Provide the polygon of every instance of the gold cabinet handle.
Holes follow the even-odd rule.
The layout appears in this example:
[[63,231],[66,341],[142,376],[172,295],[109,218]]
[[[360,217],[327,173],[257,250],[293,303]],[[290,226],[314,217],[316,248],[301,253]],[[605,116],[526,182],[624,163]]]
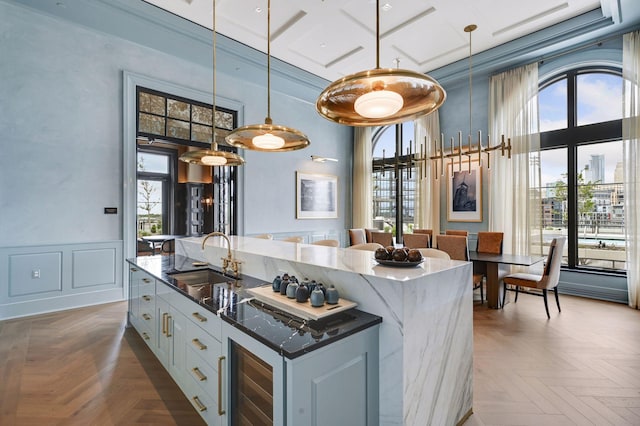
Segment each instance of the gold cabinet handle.
[[165,335],[166,335],[167,331],[167,318],[168,314],[167,313],[163,313],[162,316],[162,334]]
[[172,319],[171,315],[167,314],[167,318],[166,335],[168,337],[172,337],[169,321]]
[[207,376],[202,373],[197,366],[191,369],[193,372],[199,380],[199,381],[203,381],[207,380]]
[[222,363],[225,358],[224,356],[220,356],[218,359],[218,411],[218,415],[221,416],[225,414],[226,412],[222,407]]
[[207,346],[201,342],[197,338],[193,338],[195,339],[192,339],[192,343],[200,350],[206,350],[207,348]]
[[143,300],[148,302],[151,301],[151,297],[148,295],[143,295],[142,298]]
[[195,313],[191,313],[193,314],[191,315],[199,321],[202,322],[206,322],[207,320],[207,318],[206,317],[202,315],[197,312],[193,312]]
[[148,321],[149,320],[151,320],[151,316],[149,314],[145,313],[142,315],[143,319],[144,319]]
[[133,267],[131,267],[130,270],[132,272],[136,272],[139,270]]
[[146,283],[151,283],[151,279],[147,278],[143,278],[142,281]]
[[143,339],[148,340],[150,339],[149,335],[145,332],[143,332],[142,335]]
[[203,404],[202,403],[197,396],[194,396],[192,399],[197,408],[200,412],[206,411],[207,409],[207,407]]

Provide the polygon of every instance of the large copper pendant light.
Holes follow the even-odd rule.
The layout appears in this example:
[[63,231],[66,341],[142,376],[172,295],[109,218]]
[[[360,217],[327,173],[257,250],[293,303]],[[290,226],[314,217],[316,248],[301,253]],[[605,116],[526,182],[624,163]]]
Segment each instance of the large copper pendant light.
[[424,74],[402,69],[380,69],[380,4],[376,0],[376,69],[364,71],[346,76],[332,83],[321,93],[316,102],[316,109],[324,118],[341,124],[353,126],[377,126],[405,122],[430,113],[438,109],[445,101],[446,93],[436,80]]
[[180,161],[203,166],[238,166],[244,164],[244,159],[235,153],[218,150],[218,146],[216,138],[216,46],[216,5],[215,0],[213,0],[213,8],[212,17],[213,23],[212,27],[213,55],[213,79],[212,114],[212,130],[211,149],[203,150],[188,151],[179,157]]
[[264,124],[257,124],[244,126],[236,129],[226,136],[226,142],[230,145],[239,148],[258,151],[273,152],[279,152],[290,151],[304,148],[310,145],[310,141],[305,134],[293,128],[273,124],[270,114],[270,64],[271,60],[270,49],[270,39],[271,35],[270,26],[270,9],[271,0],[268,0],[267,17],[267,116]]

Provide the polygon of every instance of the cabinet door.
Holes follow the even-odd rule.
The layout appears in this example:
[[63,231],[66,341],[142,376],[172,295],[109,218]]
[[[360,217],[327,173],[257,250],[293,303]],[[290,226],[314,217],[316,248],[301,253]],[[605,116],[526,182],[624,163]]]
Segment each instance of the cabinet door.
[[129,325],[137,326],[137,322],[139,317],[139,289],[139,284],[141,277],[144,273],[139,269],[133,266],[129,266],[129,288],[128,311],[128,319]]
[[287,424],[300,425],[328,425],[373,426],[379,423],[379,405],[378,375],[379,366],[378,345],[378,326],[365,330],[298,358],[286,361],[287,369]]
[[157,315],[156,316],[158,320],[157,328],[158,330],[157,345],[155,349],[156,355],[164,367],[169,371],[169,360],[172,343],[173,333],[171,326],[171,318],[170,306],[163,298],[159,297],[156,300]]
[[172,343],[170,349],[169,363],[168,368],[170,373],[174,380],[180,384],[184,383],[186,371],[186,362],[185,360],[187,327],[188,321],[186,317],[179,311],[172,306],[170,308],[169,323],[170,333],[172,337]]
[[285,424],[284,412],[285,402],[284,373],[284,362],[283,357],[271,349],[228,324],[223,323],[222,329],[223,345],[223,355],[225,359],[224,371],[226,385],[221,396],[221,401],[227,413],[229,425],[256,424],[266,424],[281,425]]

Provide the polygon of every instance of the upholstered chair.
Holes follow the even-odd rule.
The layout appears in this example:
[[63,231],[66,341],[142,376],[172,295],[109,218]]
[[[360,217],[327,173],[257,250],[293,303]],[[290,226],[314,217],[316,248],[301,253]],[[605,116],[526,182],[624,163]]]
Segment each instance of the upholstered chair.
[[370,243],[371,242],[372,242],[371,238],[371,234],[374,232],[380,232],[380,230],[375,228],[365,228],[364,230],[365,232],[366,242]]
[[349,229],[350,246],[351,245],[363,244],[367,242],[364,229]]
[[347,249],[360,250],[367,251],[371,251],[375,252],[378,248],[383,248],[382,244],[376,243],[360,243],[362,244],[357,244],[347,247]]
[[429,235],[429,245],[428,247],[430,248],[434,246],[433,231],[432,229],[413,228],[413,234],[425,234]]
[[164,240],[161,246],[161,251],[160,249],[161,254],[171,254],[175,252],[175,239]]
[[467,237],[463,236],[453,235],[439,235],[437,241],[438,249],[444,251],[449,254],[450,258],[453,260],[457,260],[468,261],[469,257],[467,243]]
[[503,279],[504,287],[502,304],[503,308],[508,285],[514,286],[516,294],[514,302],[517,302],[519,287],[525,287],[542,290],[542,294],[534,293],[528,293],[543,296],[546,313],[549,320],[550,318],[547,297],[548,290],[554,291],[558,311],[561,312],[557,290],[563,250],[567,237],[558,237],[553,239],[550,245],[544,269],[543,274],[517,273],[508,275]]
[[371,242],[380,244],[384,246],[385,247],[394,245],[393,244],[393,237],[391,232],[372,232],[371,235]]
[[291,237],[287,237],[282,239],[281,241],[289,242],[302,243],[304,242],[304,238],[299,236],[293,236]]
[[422,253],[423,257],[439,258],[449,260],[451,259],[448,253],[444,251],[432,248],[418,248],[418,250]]
[[319,245],[333,247],[339,247],[341,243],[337,240],[331,239],[323,239],[325,240],[320,240],[312,242],[313,245]]
[[403,246],[410,248],[430,248],[430,235],[426,234],[417,234],[403,234]]
[[464,230],[446,230],[445,233],[447,235],[454,235],[468,237],[468,231]]
[[273,239],[273,235],[271,234],[259,234],[261,235],[256,235],[252,237],[254,238],[265,239],[272,240]]
[[[477,242],[476,251],[480,253],[498,254],[502,254],[504,233],[502,232],[484,232],[482,231],[477,233]],[[486,274],[486,270],[481,269],[481,265],[474,264],[473,286],[473,290],[480,289],[480,297],[481,303],[484,303],[484,296],[483,279]]]

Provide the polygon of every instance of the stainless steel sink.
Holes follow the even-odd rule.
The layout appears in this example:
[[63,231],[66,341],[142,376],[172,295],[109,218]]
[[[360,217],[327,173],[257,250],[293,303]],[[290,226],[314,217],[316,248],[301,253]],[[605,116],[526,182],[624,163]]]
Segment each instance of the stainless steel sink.
[[211,298],[213,294],[213,285],[232,282],[236,281],[233,279],[210,269],[203,269],[194,271],[170,273],[169,275],[175,280],[175,285],[193,297],[200,300],[207,298]]

